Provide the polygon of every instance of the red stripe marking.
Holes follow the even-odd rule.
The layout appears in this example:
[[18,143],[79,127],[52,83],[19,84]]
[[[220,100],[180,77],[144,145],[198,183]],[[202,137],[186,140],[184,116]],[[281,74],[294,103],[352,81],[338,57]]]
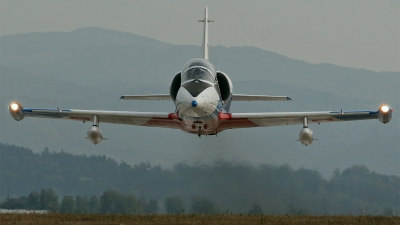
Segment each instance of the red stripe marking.
[[218,117],[219,120],[231,120],[232,118],[232,117],[231,113],[227,113],[219,112]]
[[312,120],[312,122],[316,122],[329,121],[333,121],[333,119],[331,118],[327,118],[325,119],[316,119]]
[[179,119],[177,113],[171,113],[168,115],[168,119]]

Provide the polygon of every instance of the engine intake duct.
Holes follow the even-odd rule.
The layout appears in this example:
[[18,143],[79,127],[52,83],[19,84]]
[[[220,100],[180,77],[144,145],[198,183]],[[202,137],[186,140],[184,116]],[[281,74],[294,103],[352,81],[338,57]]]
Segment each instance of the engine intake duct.
[[170,90],[170,95],[174,102],[175,100],[176,102],[176,97],[179,89],[181,85],[181,74],[180,72],[176,74],[173,79],[171,83]]
[[227,101],[231,96],[232,92],[232,86],[228,76],[222,72],[218,71],[217,73],[217,77],[219,88],[221,95],[221,97],[223,101]]

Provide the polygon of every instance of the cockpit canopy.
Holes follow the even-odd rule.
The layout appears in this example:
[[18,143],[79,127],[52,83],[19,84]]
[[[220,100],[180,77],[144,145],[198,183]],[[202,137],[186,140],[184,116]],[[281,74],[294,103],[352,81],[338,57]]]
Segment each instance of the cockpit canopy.
[[212,64],[208,61],[204,59],[198,58],[190,60],[182,69],[182,73],[181,84],[185,83],[189,81],[199,80],[208,82],[214,84],[215,79],[215,73],[216,75],[215,69]]

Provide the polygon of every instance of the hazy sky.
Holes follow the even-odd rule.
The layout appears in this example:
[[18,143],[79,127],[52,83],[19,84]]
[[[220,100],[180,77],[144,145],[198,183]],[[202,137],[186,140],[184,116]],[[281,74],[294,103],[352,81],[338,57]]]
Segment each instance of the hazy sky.
[[271,1],[262,0],[258,1],[221,0],[217,1],[163,0],[156,1],[142,0],[119,1],[103,0],[37,0],[33,1],[11,0],[0,0],[0,35],[33,32],[70,31],[83,27],[93,26],[134,33],[170,43],[183,45],[188,44],[201,45],[202,25],[196,21],[203,18],[204,7],[208,6],[210,19],[216,20],[210,26],[210,35],[209,40],[211,45],[238,46],[255,46],[293,58],[315,63],[325,62],[348,67],[370,69],[376,71],[400,71],[400,0],[368,0],[356,1],[346,0],[324,1],[317,0],[297,1],[287,1],[283,0]]

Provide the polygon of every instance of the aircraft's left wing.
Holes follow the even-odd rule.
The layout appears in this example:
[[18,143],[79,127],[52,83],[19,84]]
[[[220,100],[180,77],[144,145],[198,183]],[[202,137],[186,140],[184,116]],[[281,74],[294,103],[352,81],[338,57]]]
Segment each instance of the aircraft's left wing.
[[275,126],[299,124],[303,124],[306,117],[308,123],[322,123],[327,122],[350,121],[359,120],[378,119],[383,123],[389,122],[391,118],[393,110],[388,105],[383,105],[378,110],[368,111],[328,111],[306,112],[282,112],[260,113],[223,113],[219,115],[220,121],[221,121],[218,127],[218,130],[232,129],[237,128],[261,127],[268,126]]
[[168,94],[156,94],[152,95],[124,95],[120,97],[120,99],[127,100],[172,100],[171,96]]
[[10,113],[14,119],[18,121],[23,119],[25,117],[33,117],[46,118],[61,119],[83,121],[94,121],[94,117],[96,116],[99,123],[110,123],[143,126],[147,126],[171,128],[181,128],[181,125],[175,113],[161,112],[141,112],[119,111],[90,110],[47,108],[24,108],[18,103],[12,103],[9,107]]

